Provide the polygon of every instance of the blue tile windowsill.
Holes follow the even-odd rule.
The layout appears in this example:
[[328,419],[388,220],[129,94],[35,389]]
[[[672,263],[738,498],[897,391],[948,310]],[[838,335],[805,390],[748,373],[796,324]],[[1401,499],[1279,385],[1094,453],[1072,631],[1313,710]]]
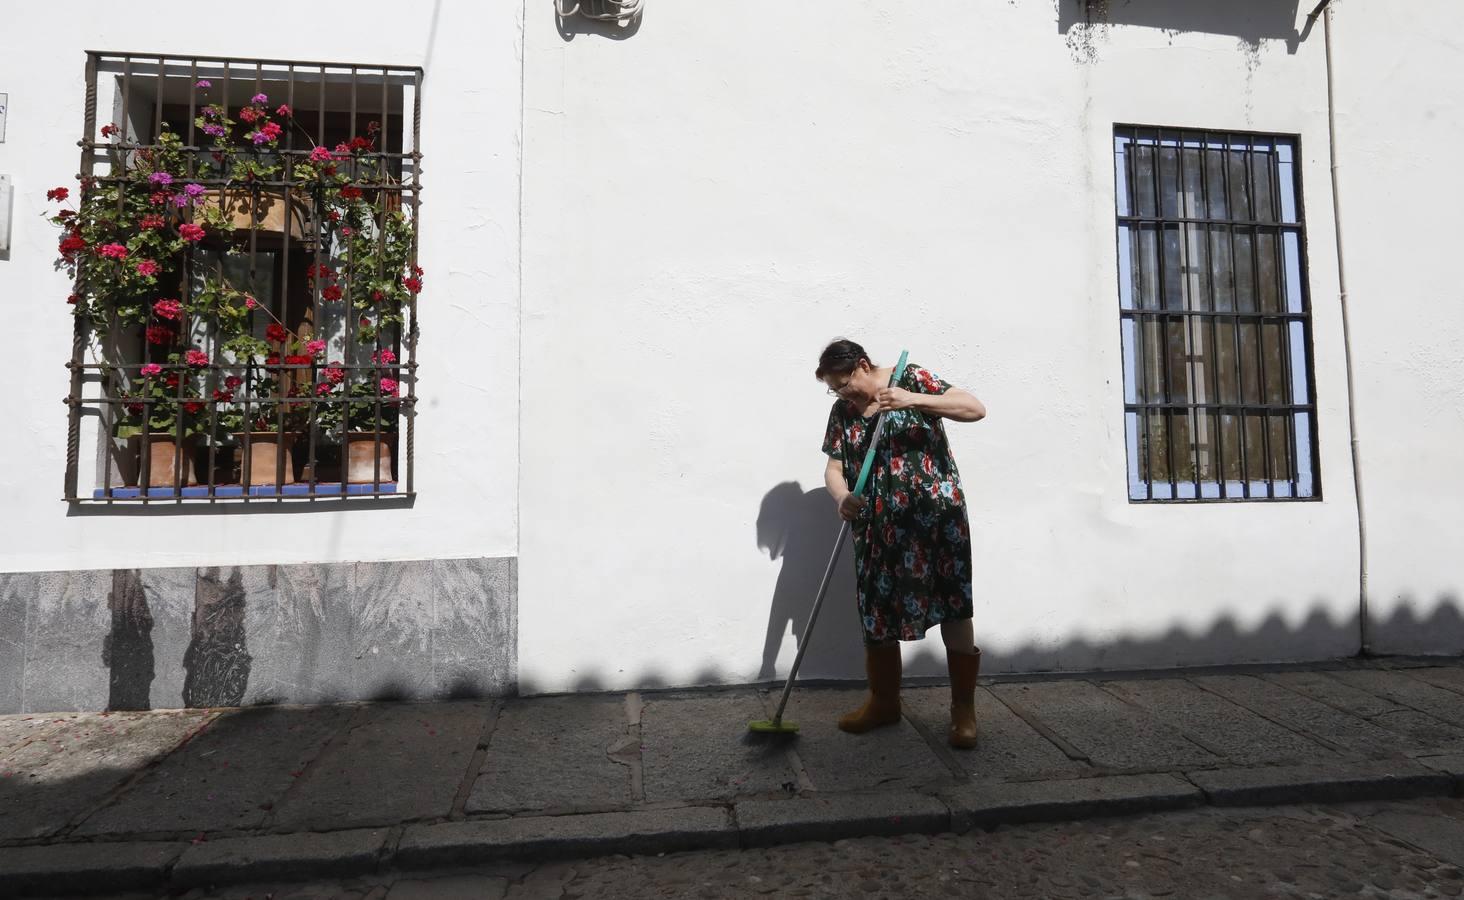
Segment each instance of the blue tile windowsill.
[[[378,486],[371,483],[352,484],[328,483],[315,483],[313,496],[370,495],[374,493],[393,494],[399,492],[396,482],[384,481]],[[110,492],[103,488],[95,488],[93,499],[140,499],[145,493],[148,499],[172,499],[177,497],[176,489],[169,487],[142,488],[138,487],[113,487]],[[308,482],[282,485],[253,485],[248,488],[248,497],[312,497],[311,486]],[[219,499],[241,498],[246,495],[243,485],[217,485],[212,496]],[[182,499],[209,499],[209,488],[205,486],[190,486],[182,488]]]

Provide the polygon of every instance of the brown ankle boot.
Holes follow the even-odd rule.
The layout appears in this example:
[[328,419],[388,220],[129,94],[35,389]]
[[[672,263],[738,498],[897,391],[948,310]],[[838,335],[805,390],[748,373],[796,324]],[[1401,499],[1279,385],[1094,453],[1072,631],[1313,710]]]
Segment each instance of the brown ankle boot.
[[973,654],[948,650],[948,664],[951,687],[951,723],[948,734],[949,743],[954,747],[966,749],[974,748],[977,744],[978,734],[975,710],[975,689],[980,667],[981,651],[977,647]]
[[899,695],[902,670],[900,644],[893,643],[885,645],[865,646],[866,668],[869,684],[869,693],[864,704],[856,711],[841,717],[838,722],[838,727],[845,732],[860,734],[879,727],[897,724],[902,716]]

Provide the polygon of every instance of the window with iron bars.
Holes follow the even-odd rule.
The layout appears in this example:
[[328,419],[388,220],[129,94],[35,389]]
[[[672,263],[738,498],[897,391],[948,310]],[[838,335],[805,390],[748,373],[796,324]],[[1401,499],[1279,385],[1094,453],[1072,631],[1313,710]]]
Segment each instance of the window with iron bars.
[[[65,494],[73,502],[230,502],[409,497],[413,496],[416,304],[424,273],[417,267],[421,69],[314,62],[89,52],[79,194],[57,188],[60,263],[75,279],[70,301],[75,316]],[[81,447],[96,438],[95,482],[82,484]]]
[[1311,325],[1297,139],[1284,136],[1117,125],[1114,132],[1119,289],[1129,493],[1131,501],[1302,500],[1320,499]]

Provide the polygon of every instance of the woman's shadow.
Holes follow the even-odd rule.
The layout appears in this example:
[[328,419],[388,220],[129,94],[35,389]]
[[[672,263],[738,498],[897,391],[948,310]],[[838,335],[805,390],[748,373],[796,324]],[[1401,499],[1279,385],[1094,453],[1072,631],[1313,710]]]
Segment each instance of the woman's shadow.
[[[801,639],[841,526],[832,498],[821,488],[805,492],[797,482],[783,482],[764,496],[756,523],[757,544],[773,561],[782,560],[769,614],[759,679],[765,681],[780,677],[774,668],[788,627],[796,639]],[[847,537],[798,675],[803,678],[851,679],[862,678],[862,638],[856,603],[852,544]],[[789,658],[784,665],[784,673],[793,660]]]

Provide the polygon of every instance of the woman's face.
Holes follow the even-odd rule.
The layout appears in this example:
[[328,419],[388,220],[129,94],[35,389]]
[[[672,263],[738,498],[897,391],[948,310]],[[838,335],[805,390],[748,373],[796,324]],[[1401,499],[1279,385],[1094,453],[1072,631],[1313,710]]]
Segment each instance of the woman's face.
[[824,380],[830,392],[858,408],[863,408],[873,401],[880,387],[876,376],[868,361],[862,359],[853,371],[847,374],[831,373],[825,376]]

